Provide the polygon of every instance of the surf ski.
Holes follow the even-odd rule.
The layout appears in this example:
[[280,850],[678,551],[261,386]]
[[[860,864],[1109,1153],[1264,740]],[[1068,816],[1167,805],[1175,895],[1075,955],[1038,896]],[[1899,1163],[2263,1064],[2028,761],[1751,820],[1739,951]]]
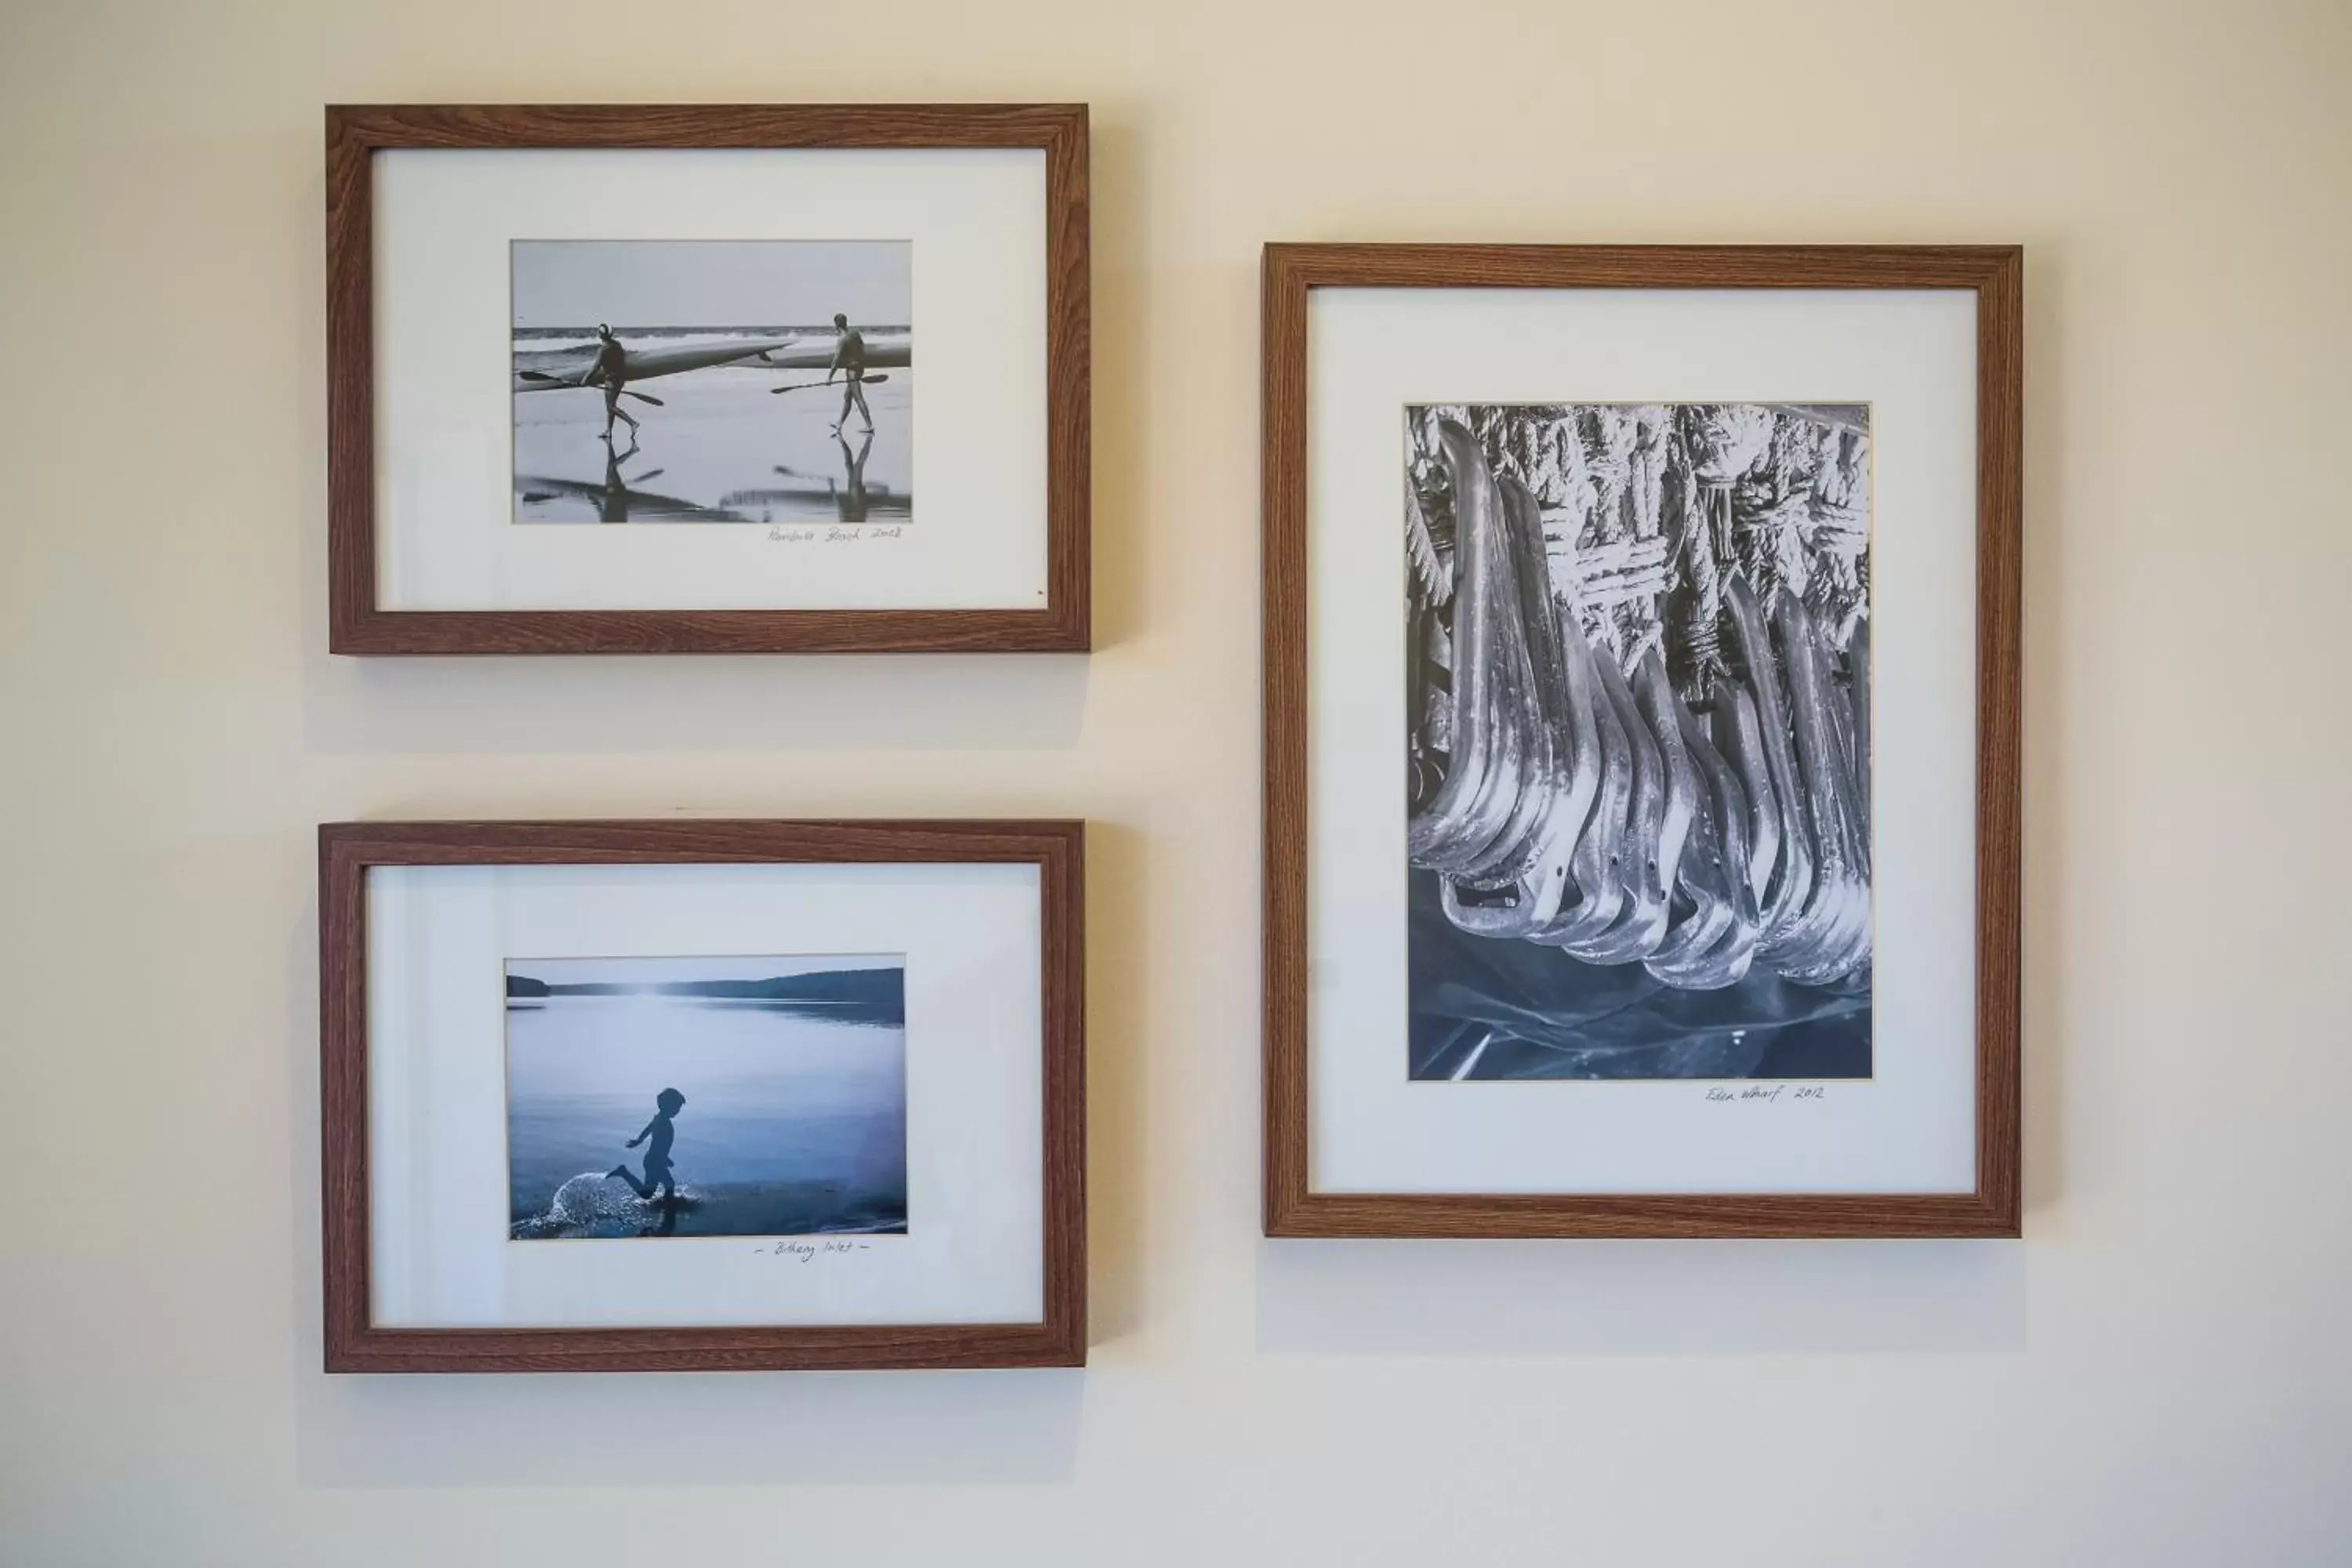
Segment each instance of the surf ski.
[[[831,333],[777,338],[735,340],[649,347],[624,346],[624,384],[703,368],[744,363],[781,369],[824,370],[830,365],[838,340]],[[516,393],[553,391],[590,386],[600,347],[593,342],[565,349],[516,351],[513,355],[513,389]],[[868,369],[910,365],[910,332],[866,334],[865,363]]]

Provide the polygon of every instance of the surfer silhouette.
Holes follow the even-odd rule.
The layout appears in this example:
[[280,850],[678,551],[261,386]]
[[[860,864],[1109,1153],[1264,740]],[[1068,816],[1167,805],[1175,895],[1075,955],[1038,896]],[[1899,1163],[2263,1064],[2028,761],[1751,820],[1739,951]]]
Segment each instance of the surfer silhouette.
[[638,1134],[627,1142],[625,1147],[634,1148],[651,1140],[644,1158],[645,1177],[642,1184],[625,1163],[615,1166],[607,1175],[622,1178],[640,1198],[650,1201],[658,1187],[667,1205],[677,1196],[677,1185],[670,1157],[675,1131],[672,1120],[686,1103],[684,1096],[674,1088],[665,1088],[656,1098],[657,1112]]
[[830,384],[837,374],[847,373],[841,414],[832,430],[837,437],[846,423],[853,406],[863,419],[865,430],[869,433],[876,427],[861,387],[865,377],[866,348],[861,334],[850,326],[845,314],[836,313],[833,319],[839,338],[829,364],[825,384]]
[[632,431],[632,446],[640,425],[630,414],[619,405],[625,383],[626,365],[626,353],[608,324],[600,323],[598,330],[599,344],[593,364],[587,378],[587,384],[602,386],[605,403],[607,419],[603,438],[609,444],[612,440],[615,418],[626,423]]

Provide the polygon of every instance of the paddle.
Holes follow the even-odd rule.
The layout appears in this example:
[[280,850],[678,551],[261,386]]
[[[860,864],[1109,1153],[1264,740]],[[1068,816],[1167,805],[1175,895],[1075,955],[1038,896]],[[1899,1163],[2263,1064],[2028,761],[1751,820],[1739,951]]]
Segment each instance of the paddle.
[[[779,394],[791,391],[839,384],[839,383],[820,381],[808,383],[782,385],[769,389],[772,394]],[[871,384],[885,382],[888,379],[887,374],[865,374],[858,379],[865,384]]]
[[[598,384],[579,381],[541,372],[525,370],[518,373],[520,378],[529,381],[547,383],[561,387],[588,387]],[[656,396],[624,387],[620,395],[635,398],[656,406],[667,406],[663,400]]]

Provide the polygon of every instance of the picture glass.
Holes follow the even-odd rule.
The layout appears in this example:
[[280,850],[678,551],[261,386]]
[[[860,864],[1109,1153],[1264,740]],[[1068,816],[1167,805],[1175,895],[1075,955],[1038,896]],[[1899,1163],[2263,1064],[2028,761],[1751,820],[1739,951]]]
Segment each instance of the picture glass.
[[905,984],[903,960],[894,955],[755,958],[557,958],[509,960],[505,966],[509,1235],[514,1240],[904,1233],[908,1220]]
[[393,1327],[521,1327],[1038,1321],[1045,1309],[1043,903],[1034,864],[377,865],[367,873],[368,1211],[372,1321]]
[[1968,1193],[1976,1184],[1977,308],[1968,289],[1327,289],[1309,292],[1307,351],[1307,1164],[1312,1192],[1594,1194]]
[[1734,403],[1423,405],[1407,408],[1403,511],[1408,662],[1409,1073],[1414,1079],[1852,1079],[1871,1077],[1870,612],[1872,416],[1866,404]]
[[[372,156],[371,359],[376,607],[388,611],[1039,609],[1048,605],[1047,171],[1038,148],[388,148]],[[919,431],[914,393],[917,331],[922,335]]]
[[515,522],[657,523],[903,522],[912,518],[912,245],[905,241],[515,240],[511,248]]

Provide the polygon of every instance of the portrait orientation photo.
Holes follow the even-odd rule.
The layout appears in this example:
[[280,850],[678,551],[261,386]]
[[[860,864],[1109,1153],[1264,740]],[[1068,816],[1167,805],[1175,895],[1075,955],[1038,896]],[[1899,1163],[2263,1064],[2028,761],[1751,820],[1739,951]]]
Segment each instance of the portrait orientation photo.
[[1529,1236],[2009,1235],[2017,1223],[2019,252],[2008,247],[1625,247],[1274,244],[1265,250],[1266,1228],[1269,1235]]
[[1411,1071],[1414,1078],[1858,1079],[1871,1076],[1869,578],[1871,451],[1867,405],[1733,404],[1435,406],[1410,409],[1403,493],[1410,679]]

